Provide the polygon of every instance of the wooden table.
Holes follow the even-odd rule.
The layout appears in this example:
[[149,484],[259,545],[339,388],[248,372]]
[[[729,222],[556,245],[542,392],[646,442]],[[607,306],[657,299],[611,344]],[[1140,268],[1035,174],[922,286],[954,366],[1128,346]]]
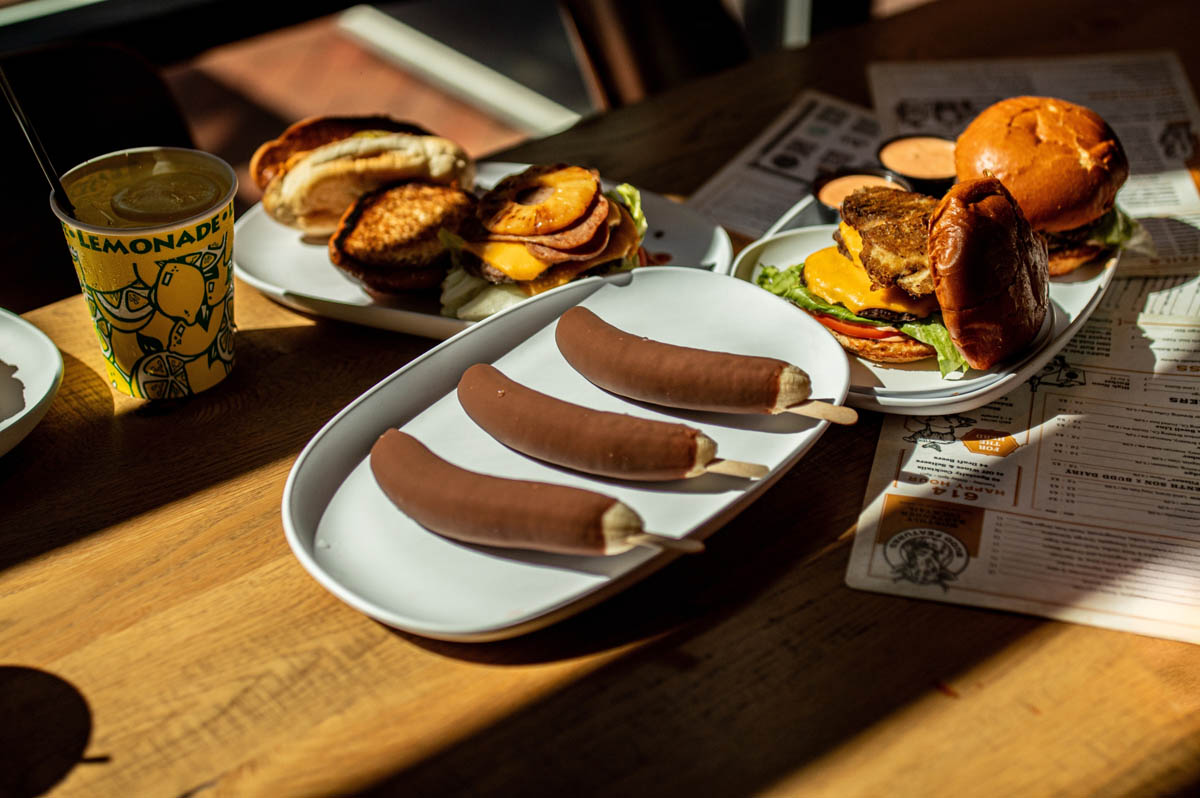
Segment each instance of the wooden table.
[[[297,453],[323,423],[358,394],[432,345],[430,341],[295,314],[242,285],[237,286],[238,368],[223,386],[186,404],[160,407],[116,396],[107,387],[83,303],[77,296],[25,315],[58,343],[67,366],[64,384],[42,425],[0,462],[0,793],[23,796],[22,784],[70,796],[270,796],[355,793],[419,795],[1100,795],[1200,790],[1200,648],[1104,630],[848,590],[842,579],[881,417],[867,413],[856,427],[830,429],[803,462],[711,540],[707,554],[679,560],[641,584],[571,620],[512,641],[473,645],[429,641],[387,629],[339,602],[304,572],[283,541],[279,506],[285,479]],[[887,21],[847,31],[503,153],[508,160],[579,160],[663,194],[691,192],[805,87],[819,88],[865,104],[864,62],[877,58],[956,57],[1174,47],[1200,86],[1200,51],[1192,45],[1196,17],[1191,1],[1122,4],[1084,1],[999,3],[942,1]]]

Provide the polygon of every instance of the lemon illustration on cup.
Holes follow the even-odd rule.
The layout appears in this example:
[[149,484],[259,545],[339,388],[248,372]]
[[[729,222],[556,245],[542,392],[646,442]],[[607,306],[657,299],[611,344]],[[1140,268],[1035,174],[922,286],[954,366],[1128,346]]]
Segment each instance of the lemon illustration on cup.
[[93,295],[98,308],[109,325],[118,330],[129,331],[138,329],[146,324],[155,311],[149,288],[138,283],[133,283],[114,291],[93,291]]
[[[230,259],[224,235],[219,241],[200,250],[170,257],[133,262],[133,281],[108,292],[89,287],[86,293],[114,385],[137,397],[156,399],[183,398],[223,380],[233,367],[233,334]],[[129,362],[128,372],[117,364]]]
[[142,397],[153,399],[184,398],[192,393],[186,370],[186,360],[173,352],[163,351],[147,355],[139,360],[135,368],[132,382],[136,385]]
[[209,286],[215,284],[219,277],[218,256],[208,251],[199,251],[175,258],[153,262],[160,269],[152,287],[159,312],[171,318],[189,325],[197,324],[206,330],[211,320],[213,308],[209,303]]
[[51,197],[51,208],[58,216],[100,345],[110,383],[116,391],[140,398],[185,398],[215,385],[231,372],[234,358],[232,251],[236,175],[227,162],[204,152],[179,148],[143,147],[116,151],[84,162],[60,178],[72,203],[64,207]]

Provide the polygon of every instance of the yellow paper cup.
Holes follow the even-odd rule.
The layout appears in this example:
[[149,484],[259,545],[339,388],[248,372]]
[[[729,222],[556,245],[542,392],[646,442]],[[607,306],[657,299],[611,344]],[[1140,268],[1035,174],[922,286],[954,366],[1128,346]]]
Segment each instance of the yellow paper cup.
[[[235,171],[221,158],[192,149],[145,147],[119,151],[94,158],[70,170],[61,178],[68,196],[77,209],[75,217],[66,213],[51,195],[50,204],[60,221],[106,363],[110,383],[115,390],[133,397],[151,399],[182,399],[214,386],[230,373],[234,362],[234,315],[232,269],[234,202],[237,184]],[[162,188],[163,174],[180,171],[201,177],[183,177],[182,211],[140,213],[138,202],[158,203],[175,188]],[[125,217],[111,211],[114,206],[126,211]]]

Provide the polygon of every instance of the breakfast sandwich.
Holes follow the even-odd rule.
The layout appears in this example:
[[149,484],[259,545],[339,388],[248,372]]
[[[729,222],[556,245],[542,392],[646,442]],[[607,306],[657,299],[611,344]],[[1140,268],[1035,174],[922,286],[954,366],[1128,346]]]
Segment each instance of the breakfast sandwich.
[[447,231],[442,235],[455,263],[442,286],[442,313],[466,320],[479,320],[506,307],[580,277],[636,267],[642,263],[642,243],[647,227],[638,190],[624,183],[605,193],[596,172],[579,166],[552,164],[533,166],[505,178],[480,198],[475,215],[456,233]]
[[263,207],[271,217],[314,238],[333,234],[343,214],[359,196],[382,186],[400,181],[416,180],[470,190],[474,180],[474,162],[454,141],[428,134],[419,127],[378,116],[357,117],[320,117],[295,124],[277,139],[262,144],[251,160],[251,176],[263,191]]

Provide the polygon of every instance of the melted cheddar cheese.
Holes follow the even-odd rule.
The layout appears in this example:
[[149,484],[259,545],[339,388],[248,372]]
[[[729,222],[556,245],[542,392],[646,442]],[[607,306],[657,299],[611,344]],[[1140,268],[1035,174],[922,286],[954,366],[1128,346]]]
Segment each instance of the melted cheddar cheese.
[[481,241],[479,242],[465,242],[463,248],[483,261],[517,282],[532,280],[548,268],[549,264],[530,254],[523,243],[500,241]]
[[[804,268],[804,280],[810,291],[828,302],[842,305],[854,313],[870,308],[884,309],[924,317],[930,315],[937,307],[936,299],[931,296],[915,300],[903,290],[894,286],[883,289],[873,288],[869,277],[860,263],[855,263],[841,255],[834,245],[818,251],[806,258]],[[854,249],[843,225],[843,240],[857,259],[857,251],[861,250],[861,240],[856,233],[851,232],[858,247]]]
[[850,253],[851,261],[860,268],[864,268],[860,258],[861,251],[863,246],[861,236],[858,232],[843,221],[839,223],[838,229],[845,247]]
[[474,242],[464,242],[463,248],[516,282],[527,295],[534,295],[566,283],[582,273],[603,263],[625,257],[638,242],[636,225],[627,211],[616,203],[611,203],[617,208],[616,221],[604,251],[586,260],[564,262],[553,266],[531,254],[523,243],[489,240]]
[[612,203],[619,211],[619,221],[610,234],[608,243],[602,252],[588,260],[562,263],[551,268],[538,278],[523,287],[531,296],[569,282],[580,274],[603,263],[626,257],[638,244],[636,225],[629,213],[617,203]]

